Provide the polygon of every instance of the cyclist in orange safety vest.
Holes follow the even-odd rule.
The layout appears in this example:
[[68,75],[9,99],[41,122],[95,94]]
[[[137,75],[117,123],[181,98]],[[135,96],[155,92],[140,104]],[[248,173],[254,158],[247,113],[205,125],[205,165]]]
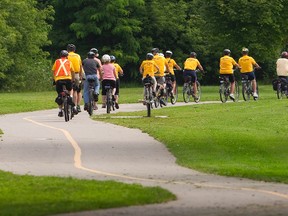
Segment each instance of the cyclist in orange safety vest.
[[70,104],[75,108],[72,110],[76,110],[75,105],[72,100],[71,89],[72,91],[72,80],[74,80],[74,71],[72,63],[68,59],[68,51],[64,50],[63,49],[60,53],[60,58],[56,60],[55,60],[54,64],[52,68],[53,73],[53,77],[56,84],[56,91],[58,95],[55,101],[58,105],[59,107],[59,111],[58,116],[61,117],[63,116],[63,112],[62,109],[63,103],[61,94],[63,91],[63,85],[65,85],[68,92],[70,96],[68,102],[69,100]]

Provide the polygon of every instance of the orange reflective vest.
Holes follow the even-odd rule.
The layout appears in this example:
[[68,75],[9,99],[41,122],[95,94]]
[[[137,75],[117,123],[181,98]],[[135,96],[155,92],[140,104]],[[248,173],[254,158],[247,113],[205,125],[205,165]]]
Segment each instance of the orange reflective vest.
[[71,62],[67,59],[61,58],[56,60],[53,69],[54,67],[54,79],[55,81],[59,80],[68,79],[72,79],[71,72]]

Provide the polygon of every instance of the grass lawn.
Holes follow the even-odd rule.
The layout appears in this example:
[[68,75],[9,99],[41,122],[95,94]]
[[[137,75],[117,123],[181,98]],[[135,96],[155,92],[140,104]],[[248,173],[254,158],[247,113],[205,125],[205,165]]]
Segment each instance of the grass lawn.
[[[163,109],[152,109],[152,118],[114,118],[100,119],[95,116],[95,119],[109,122],[133,128],[138,128],[154,137],[165,144],[170,151],[174,154],[177,159],[177,163],[183,166],[202,171],[222,175],[244,177],[258,180],[288,183],[288,159],[287,155],[288,149],[287,141],[288,137],[288,99],[278,100],[271,86],[262,86],[260,89],[260,99],[255,101],[219,104],[208,104],[179,107],[171,107]],[[213,98],[211,91],[214,88],[214,94],[219,99],[219,95],[215,93],[215,87],[208,87],[207,89],[203,88],[203,99],[206,91],[207,93],[206,97]],[[113,114],[118,116],[125,115],[133,115],[146,116],[146,111],[134,113],[123,113]],[[168,116],[168,118],[153,118],[156,116]]]
[[29,216],[38,216],[92,210],[118,207],[134,205],[140,205],[164,202],[175,199],[174,195],[167,191],[158,187],[146,187],[136,184],[129,185],[110,181],[81,180],[73,178],[39,177],[14,175],[10,173],[0,171],[0,186],[1,190],[0,197],[0,216],[16,215]]

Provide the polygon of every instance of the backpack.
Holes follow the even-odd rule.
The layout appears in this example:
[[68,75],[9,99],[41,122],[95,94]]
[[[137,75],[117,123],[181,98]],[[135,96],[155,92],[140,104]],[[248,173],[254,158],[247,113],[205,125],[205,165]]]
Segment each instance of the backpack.
[[272,82],[273,90],[276,91],[277,91],[278,79],[273,79]]

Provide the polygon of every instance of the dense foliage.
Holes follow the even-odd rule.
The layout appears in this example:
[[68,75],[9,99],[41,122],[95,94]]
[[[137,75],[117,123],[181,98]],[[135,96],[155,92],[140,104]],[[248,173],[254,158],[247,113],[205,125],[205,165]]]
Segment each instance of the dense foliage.
[[38,8],[35,0],[16,0],[18,1],[1,0],[0,9],[0,59],[2,67],[0,69],[0,89],[8,91],[16,89],[37,89],[37,86],[48,86],[47,83],[50,82],[51,72],[47,68],[49,62],[47,59],[48,53],[43,52],[42,47],[50,44],[48,37],[48,32],[50,29],[48,22],[52,17],[53,13],[52,7],[47,7],[43,9]]
[[[65,49],[68,43],[74,43],[83,59],[90,48],[95,47],[100,51],[100,55],[107,53],[115,55],[118,62],[124,68],[125,74],[124,79],[128,81],[139,80],[138,67],[152,47],[159,47],[162,52],[168,49],[173,51],[175,60],[181,65],[191,50],[197,52],[198,58],[208,73],[203,80],[203,84],[216,84],[217,80],[219,59],[224,48],[232,49],[232,56],[237,60],[240,56],[240,49],[245,46],[249,48],[250,53],[263,68],[257,75],[258,79],[269,81],[275,74],[275,62],[279,55],[286,47],[287,43],[288,27],[285,22],[287,18],[288,1],[284,0],[209,0],[205,1],[199,0],[105,0],[21,0],[15,1],[2,0],[3,4],[0,5],[0,58],[2,65],[0,72],[0,89],[5,90],[14,89],[18,87],[25,89],[37,88],[38,83],[44,88],[50,85],[50,72],[51,62],[57,57],[60,50]],[[47,58],[46,52],[50,53],[50,57]]]

